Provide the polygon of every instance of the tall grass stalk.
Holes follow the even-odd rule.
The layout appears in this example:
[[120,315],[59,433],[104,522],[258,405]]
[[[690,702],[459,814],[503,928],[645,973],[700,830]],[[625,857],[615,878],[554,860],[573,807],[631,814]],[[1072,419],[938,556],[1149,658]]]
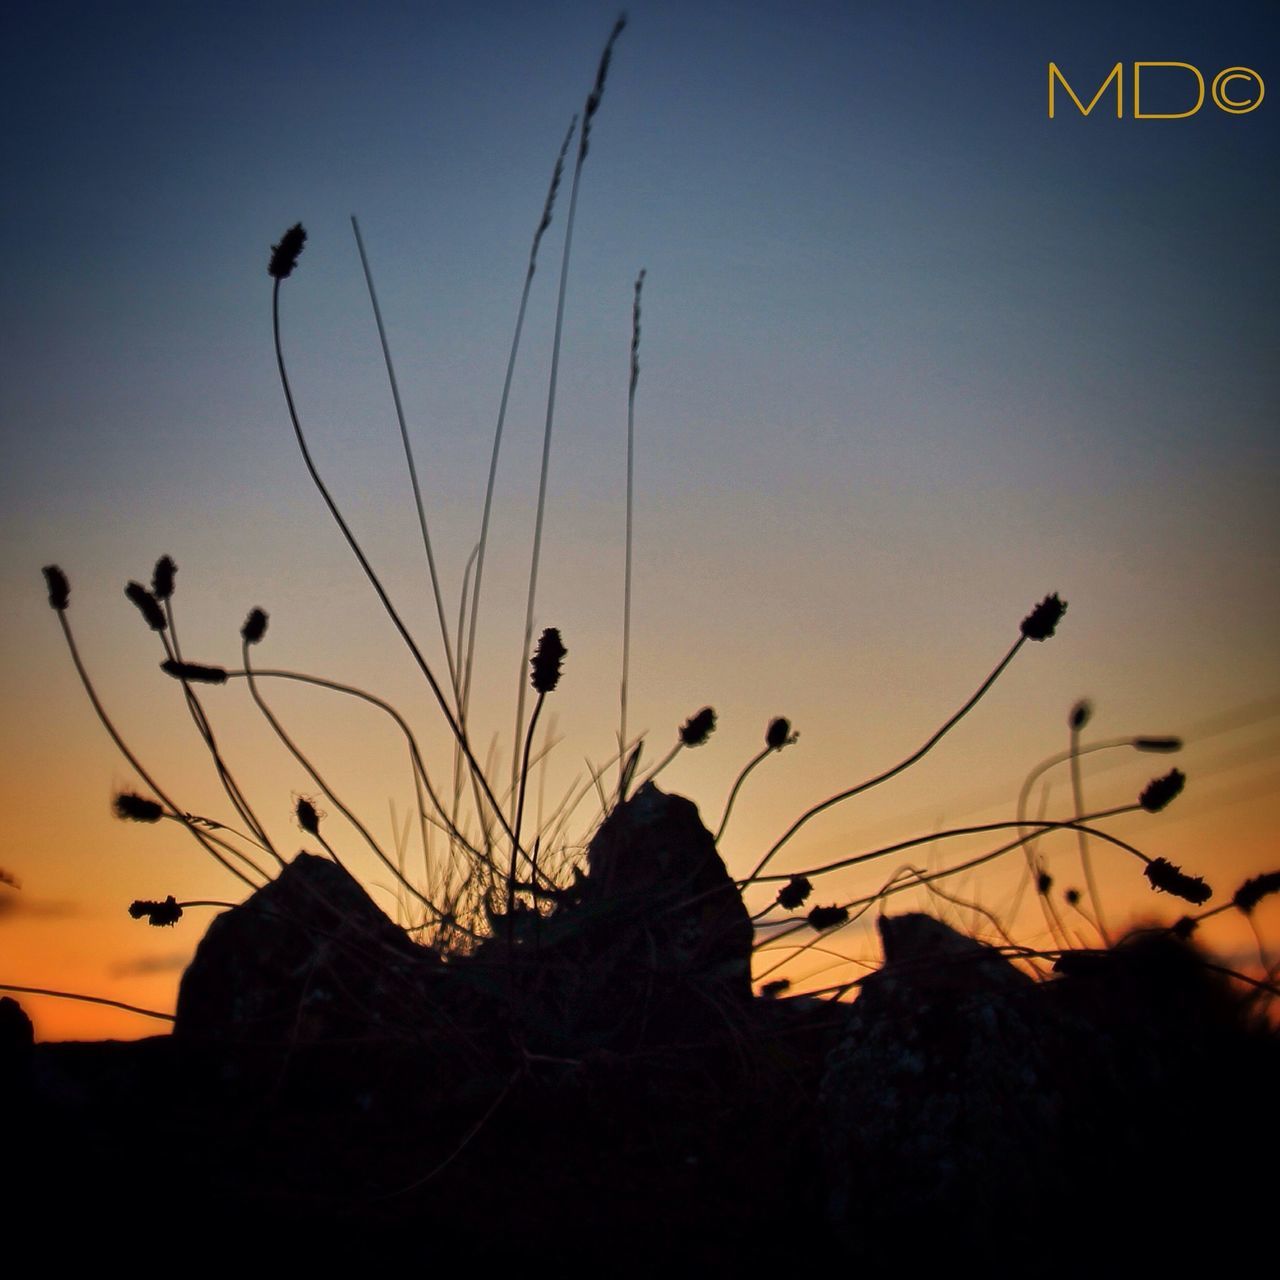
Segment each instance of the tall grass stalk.
[[[601,57],[595,81],[584,108],[578,151],[571,183],[557,299],[537,503],[531,557],[528,593],[520,662],[515,729],[512,742],[519,745],[523,738],[526,689],[524,676],[532,642],[537,586],[546,503],[552,432],[572,241],[581,176],[588,152],[591,125],[600,104],[614,45],[625,27],[626,20],[624,16],[616,20]],[[512,791],[516,792],[518,761],[513,750],[512,771]]]
[[358,221],[355,215],[351,215],[351,223],[374,315],[414,497],[416,511],[428,566],[431,585],[437,611],[443,646],[456,706],[460,705],[459,676],[446,620],[442,595],[420,486],[391,353],[372,275]]
[[626,799],[625,757],[627,742],[628,685],[629,679],[632,593],[634,482],[634,414],[636,392],[640,368],[638,358],[640,334],[641,295],[646,272],[642,268],[635,281],[634,290],[627,419],[625,536],[624,541],[624,598],[621,678],[620,683],[619,766],[619,804]]

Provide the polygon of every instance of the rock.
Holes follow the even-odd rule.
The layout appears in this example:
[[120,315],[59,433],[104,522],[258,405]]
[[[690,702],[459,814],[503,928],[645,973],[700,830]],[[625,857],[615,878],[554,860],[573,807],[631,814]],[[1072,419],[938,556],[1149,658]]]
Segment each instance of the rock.
[[254,892],[245,902],[213,919],[181,981],[173,1035],[188,1042],[302,1045],[376,1037],[417,1038],[431,997],[423,984],[443,967],[432,952],[413,943],[376,905],[344,867],[303,851],[271,882]]
[[991,949],[922,914],[881,919],[886,964],[866,982],[838,1047],[829,1055],[817,1102],[829,1179],[829,1220],[853,1261],[901,1260],[902,1241],[910,1238],[912,1264],[941,1263],[998,1243],[1007,1250],[1044,1249],[1049,1225],[1060,1234],[1082,1229],[1117,1253],[1181,1264],[1199,1247],[1209,1253],[1224,1224],[1266,1214],[1264,1184],[1212,1176],[1212,1171],[1249,1167],[1250,1150],[1271,1149],[1278,1129],[1269,1101],[1277,1074],[1277,1038],[1191,946],[1159,930],[1126,938],[1107,951],[1068,953],[1059,976],[1038,983]]
[[898,1240],[896,1232],[929,1223],[930,1238],[952,1231],[1009,1233],[1052,1187],[1041,1159],[1054,1150],[1062,1108],[1052,1053],[1041,1037],[1036,983],[993,950],[925,915],[880,918],[886,964],[867,981],[853,1006],[845,1037],[830,1056],[819,1092],[820,1123],[828,1162],[831,1223],[853,1251],[872,1261],[881,1242]]
[[694,803],[682,796],[666,794],[648,782],[630,799],[612,812],[596,833],[588,848],[588,873],[581,887],[580,908],[604,914],[629,934],[644,966],[662,972],[714,979],[744,998],[750,994],[750,963],[753,932],[747,910]]
[[738,1026],[751,999],[750,966],[753,931],[748,913],[693,802],[646,784],[607,817],[589,843],[586,875],[579,875],[552,915],[524,924],[516,961],[526,1002],[520,1013],[525,1033],[543,1038],[544,1052],[574,1053],[591,1048],[627,1049],[722,1042]]
[[0,1097],[13,1097],[26,1091],[29,1083],[34,1040],[33,1025],[18,1001],[11,996],[0,997]]

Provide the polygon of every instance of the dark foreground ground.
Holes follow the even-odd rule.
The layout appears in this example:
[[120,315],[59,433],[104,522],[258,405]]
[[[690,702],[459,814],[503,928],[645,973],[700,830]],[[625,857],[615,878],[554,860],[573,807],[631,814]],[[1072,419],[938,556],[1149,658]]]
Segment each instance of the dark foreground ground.
[[4,1125],[1,1221],[13,1257],[65,1272],[68,1252],[88,1248],[137,1268],[187,1271],[218,1256],[255,1274],[270,1260],[327,1266],[352,1256],[434,1272],[497,1266],[607,1274],[733,1272],[953,1268],[1068,1274],[1168,1269],[1233,1275],[1274,1232],[1280,1127],[1280,1043],[1260,994],[1233,988],[1189,942],[1163,929],[1130,936],[1106,951],[1069,953],[1037,976],[925,914],[880,917],[884,962],[851,1005],[752,994],[750,919],[691,803],[645,787],[603,823],[589,850],[589,870],[546,911],[495,919],[492,936],[468,956],[444,956],[408,940],[337,863],[301,853],[270,883],[212,921],[181,983],[174,1034],[134,1043],[30,1044],[30,1025],[12,1001],[0,1002],[0,1096]]

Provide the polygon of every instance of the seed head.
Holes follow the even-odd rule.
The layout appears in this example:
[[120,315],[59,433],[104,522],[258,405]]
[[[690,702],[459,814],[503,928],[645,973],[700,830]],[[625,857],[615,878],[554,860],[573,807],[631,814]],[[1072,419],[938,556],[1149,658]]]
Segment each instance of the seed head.
[[225,684],[228,677],[225,668],[168,659],[161,663],[161,669],[167,674],[184,682],[218,684]]
[[170,556],[164,555],[157,561],[153,571],[152,592],[156,599],[162,601],[171,597],[174,590],[174,580],[177,569],[176,563]]
[[272,246],[272,254],[268,269],[271,276],[279,281],[289,277],[297,264],[297,260],[308,236],[301,224],[297,223],[284,233],[279,243]]
[[1190,939],[1198,927],[1198,921],[1193,917],[1184,915],[1170,927],[1174,936],[1184,941]]
[[1073,888],[1068,888],[1064,893],[1064,898],[1067,904],[1073,908],[1079,905],[1081,895],[1080,890]]
[[59,612],[65,611],[68,606],[70,589],[68,579],[61,569],[56,564],[43,567],[43,572],[47,585],[49,605]]
[[149,924],[155,927],[173,926],[182,916],[183,910],[171,894],[163,902],[140,900],[136,900],[129,906],[129,913],[135,920],[147,916]]
[[1042,896],[1047,896],[1052,888],[1053,881],[1050,874],[1042,870],[1037,874],[1037,892]]
[[1182,749],[1183,743],[1181,738],[1174,736],[1147,736],[1134,738],[1131,744],[1138,750],[1150,753],[1176,753]]
[[1075,704],[1071,710],[1069,717],[1069,727],[1075,732],[1082,730],[1088,723],[1092,716],[1093,710],[1092,704],[1086,699],[1082,699]]
[[548,628],[543,631],[534,655],[530,660],[532,687],[541,694],[549,693],[555,689],[560,679],[562,663],[567,651],[563,644],[558,629]]
[[1181,868],[1162,858],[1158,858],[1147,864],[1144,873],[1156,890],[1169,893],[1200,906],[1212,896],[1212,890],[1202,878],[1190,876],[1182,872]]
[[785,746],[794,744],[798,738],[798,734],[791,732],[791,725],[789,720],[783,717],[778,717],[771,720],[766,732],[766,746],[771,750],[780,750]]
[[689,748],[704,744],[716,726],[716,715],[712,707],[705,707],[690,719],[682,726],[679,734],[681,743]]
[[1139,798],[1139,803],[1144,810],[1154,813],[1160,811],[1169,805],[1184,789],[1186,779],[1182,771],[1175,768],[1165,775],[1150,782],[1144,789]]
[[1067,608],[1067,604],[1061,601],[1056,592],[1045,597],[1023,620],[1020,625],[1021,633],[1025,638],[1036,641],[1043,641],[1052,637]]
[[812,890],[812,884],[808,879],[802,876],[795,876],[780,889],[776,902],[786,910],[793,910],[801,906],[808,898]]
[[812,909],[808,915],[808,922],[818,932],[846,923],[849,917],[849,911],[845,906],[819,906]]
[[136,581],[130,581],[125,589],[126,596],[138,609],[151,629],[161,633],[168,628],[164,612],[152,592]]
[[301,796],[296,803],[295,812],[298,823],[302,830],[312,835],[318,836],[320,815],[313,802]]
[[261,608],[254,608],[249,613],[241,629],[242,638],[248,644],[256,644],[264,637],[269,617]]
[[163,817],[164,811],[161,805],[153,800],[131,792],[122,792],[115,796],[113,807],[117,816],[123,820],[151,823],[157,822]]
[[1233,904],[1242,912],[1247,915],[1251,913],[1261,899],[1273,893],[1280,892],[1280,871],[1273,871],[1246,880],[1237,890],[1233,896]]

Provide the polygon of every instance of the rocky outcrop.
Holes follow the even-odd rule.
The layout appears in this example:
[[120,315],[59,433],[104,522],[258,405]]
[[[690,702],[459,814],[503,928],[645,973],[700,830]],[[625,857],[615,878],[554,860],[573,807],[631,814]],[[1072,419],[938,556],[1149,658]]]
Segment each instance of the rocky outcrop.
[[841,1042],[829,1055],[817,1102],[827,1169],[829,1220],[850,1259],[878,1263],[902,1257],[902,1241],[912,1239],[912,1260],[925,1265],[998,1240],[1008,1250],[1043,1249],[1049,1221],[1063,1231],[1085,1222],[1091,1237],[1176,1252],[1194,1244],[1201,1219],[1226,1220],[1239,1186],[1203,1178],[1189,1199],[1190,1171],[1232,1168],[1245,1160],[1250,1130],[1276,1061],[1276,1037],[1251,1027],[1239,1003],[1193,948],[1163,932],[1132,936],[1106,952],[1070,953],[1061,973],[1039,983],[993,950],[922,914],[881,919],[885,962],[854,1004]]
[[420,1037],[430,1004],[430,984],[443,968],[438,958],[399,930],[346,870],[332,861],[302,851],[268,884],[212,921],[180,983],[174,1035],[185,1041],[279,1045],[304,1045],[396,1036],[412,1040]]

